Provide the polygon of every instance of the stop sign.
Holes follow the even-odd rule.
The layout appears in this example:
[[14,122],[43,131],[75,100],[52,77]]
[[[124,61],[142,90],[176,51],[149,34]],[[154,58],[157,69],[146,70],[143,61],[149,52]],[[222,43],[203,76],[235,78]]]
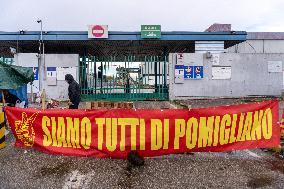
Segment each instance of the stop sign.
[[88,25],[88,38],[108,38],[108,25],[99,25],[96,24],[92,25]]
[[99,25],[96,25],[92,27],[92,33],[95,37],[99,37],[98,38],[103,36],[105,32],[104,28],[103,27]]

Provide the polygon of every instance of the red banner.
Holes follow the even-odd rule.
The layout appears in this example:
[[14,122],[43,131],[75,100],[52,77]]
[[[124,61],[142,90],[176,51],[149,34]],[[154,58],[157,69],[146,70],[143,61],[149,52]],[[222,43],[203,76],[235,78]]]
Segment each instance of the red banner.
[[136,110],[132,109],[94,110],[43,110],[14,108],[8,107],[5,110],[12,130],[16,138],[16,146],[21,147],[32,147],[41,151],[56,154],[101,157],[126,158],[129,151],[137,151],[143,156],[156,156],[175,153],[192,152],[215,152],[246,149],[272,147],[279,145],[280,141],[280,132],[278,118],[278,101],[264,101],[266,102],[237,105],[206,108],[185,110]]
[[282,118],[280,124],[280,138],[283,139],[284,139],[284,109],[282,113]]

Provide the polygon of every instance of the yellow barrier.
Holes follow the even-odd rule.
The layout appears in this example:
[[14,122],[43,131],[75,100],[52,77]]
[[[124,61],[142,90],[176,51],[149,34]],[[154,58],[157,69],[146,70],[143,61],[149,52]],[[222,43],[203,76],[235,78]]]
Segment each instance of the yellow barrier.
[[0,112],[0,149],[1,149],[6,147],[5,138],[5,131],[4,116],[4,112]]

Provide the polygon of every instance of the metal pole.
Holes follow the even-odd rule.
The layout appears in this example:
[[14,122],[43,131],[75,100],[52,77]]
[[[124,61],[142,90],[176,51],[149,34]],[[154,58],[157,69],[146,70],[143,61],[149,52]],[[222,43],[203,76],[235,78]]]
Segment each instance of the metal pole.
[[155,81],[155,92],[158,92],[158,84],[157,81],[158,83],[157,78],[157,63],[156,56],[154,56],[154,67]]
[[103,61],[102,63],[103,59],[101,62],[101,93],[103,93],[102,90],[103,92],[102,87],[103,89]]
[[46,72],[45,57],[45,47],[43,37],[43,24],[42,19],[40,23],[41,23],[41,37],[42,49],[42,53],[43,67],[43,80],[46,80]]
[[83,84],[82,82],[83,90],[83,94],[88,94],[87,91],[88,91],[87,86],[87,77],[86,73],[87,74],[86,70],[87,66],[86,68],[87,58],[87,50],[85,46],[84,50],[83,61]]
[[97,94],[97,71],[96,60],[96,56],[94,56],[94,72],[95,84],[94,82],[95,88],[95,94]]
[[43,33],[42,20],[40,20],[41,26],[41,40],[43,43]]
[[37,20],[37,23],[40,23],[40,27],[41,29],[40,33],[39,48],[38,64],[39,76],[39,87],[40,91],[42,90],[43,86],[43,79],[46,77],[42,77],[45,75],[44,65],[42,65],[43,63],[42,58],[43,60],[43,55],[44,51],[43,42],[43,32],[42,28],[43,28],[42,20]]
[[46,80],[46,71],[45,58],[45,46],[43,42],[42,43],[43,50],[42,53],[43,67],[43,80]]
[[164,88],[168,87],[167,86],[167,68],[166,70],[167,64],[167,56],[168,58],[167,50],[168,49],[164,48],[164,54],[163,52],[164,56],[164,79],[163,77],[164,81]]

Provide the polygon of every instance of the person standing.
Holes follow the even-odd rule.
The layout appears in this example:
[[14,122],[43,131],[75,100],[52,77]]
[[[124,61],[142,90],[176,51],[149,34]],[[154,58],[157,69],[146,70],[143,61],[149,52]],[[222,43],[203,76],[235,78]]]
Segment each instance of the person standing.
[[79,84],[75,81],[73,76],[70,74],[66,74],[65,77],[65,81],[69,84],[68,91],[69,101],[70,99],[69,105],[69,109],[78,109],[78,108],[80,101],[80,88]]

